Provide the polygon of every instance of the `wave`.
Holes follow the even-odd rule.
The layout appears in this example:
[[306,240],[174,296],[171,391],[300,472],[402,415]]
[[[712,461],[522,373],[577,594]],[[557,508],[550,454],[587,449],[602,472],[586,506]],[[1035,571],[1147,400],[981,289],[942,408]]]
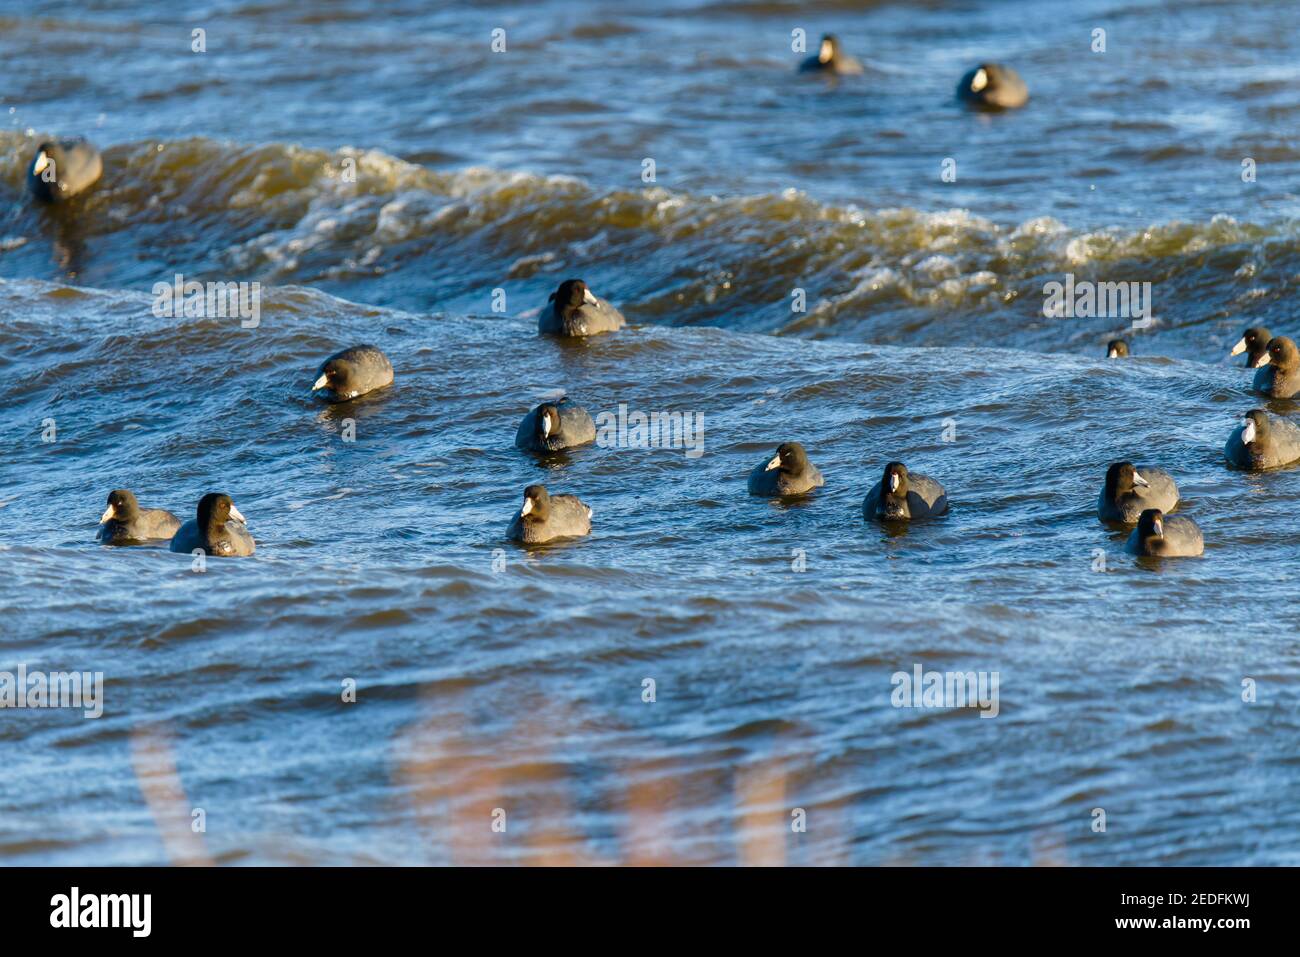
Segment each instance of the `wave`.
[[[1103,323],[1085,327],[1043,321],[1043,284],[1069,272],[1081,279],[1153,282],[1162,331],[1220,320],[1227,336],[1243,314],[1258,319],[1283,310],[1300,266],[1295,219],[1255,223],[1212,214],[1203,221],[1081,231],[1048,216],[1004,224],[964,209],[930,210],[825,204],[800,191],[733,196],[695,195],[648,184],[638,189],[602,189],[580,179],[477,167],[442,171],[376,151],[345,147],[333,151],[279,143],[249,145],[192,138],[106,148],[104,181],[75,211],[48,211],[17,201],[0,225],[0,268],[8,276],[66,280],[109,288],[150,288],[183,267],[188,277],[318,285],[349,298],[418,311],[489,312],[495,288],[506,292],[507,313],[528,315],[562,277],[581,273],[637,321],[885,342],[1015,345],[1050,350],[1114,331]],[[35,136],[0,132],[0,187],[19,195]]]

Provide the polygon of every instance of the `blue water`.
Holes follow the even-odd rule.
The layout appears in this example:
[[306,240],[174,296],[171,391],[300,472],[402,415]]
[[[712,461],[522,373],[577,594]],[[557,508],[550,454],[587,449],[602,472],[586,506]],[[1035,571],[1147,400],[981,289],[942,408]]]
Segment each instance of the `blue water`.
[[[1293,5],[1060,3],[576,3],[498,4],[208,3],[178,15],[166,4],[54,2],[0,13],[0,54],[11,80],[0,106],[0,576],[0,669],[103,671],[105,711],[0,709],[0,859],[7,863],[427,863],[1300,864],[1293,791],[1297,767],[1296,470],[1248,476],[1225,467],[1222,443],[1250,407],[1296,416],[1295,402],[1261,399],[1226,353],[1248,324],[1295,335],[1300,92]],[[121,486],[188,519],[204,491],[228,491],[259,541],[255,558],[210,561],[202,574],[163,547],[105,549],[94,540],[107,491]],[[540,463],[511,444],[527,409],[563,390],[590,409],[702,414],[705,452],[592,446]],[[1125,458],[1170,470],[1208,545],[1201,559],[1138,561],[1094,511],[1106,465]],[[37,208],[22,187],[35,144],[49,134],[87,134],[104,152],[103,180],[68,210]],[[897,530],[862,521],[861,498],[894,458],[943,482],[953,506],[947,517]],[[630,329],[582,344],[537,339],[536,312],[559,281],[579,274],[627,315]],[[595,510],[590,538],[527,551],[504,540],[525,485],[580,495]],[[1044,318],[1044,283],[1077,280],[1151,282],[1155,321]],[[379,344],[398,370],[394,388],[343,408],[324,407],[307,393],[322,358],[358,341]],[[1000,675],[997,717],[969,708],[894,708],[892,674],[917,666]],[[153,284],[186,279],[261,283],[260,323],[154,315]],[[746,495],[745,476],[784,440],[802,441],[827,484],[804,502],[772,503]],[[966,113],[951,97],[959,75],[982,58],[1014,64],[1032,91],[1026,108],[1000,116]],[[868,71],[834,84],[794,75],[791,30],[835,31]],[[1106,340],[1128,336],[1135,358],[1105,361]],[[206,29],[207,53],[190,52],[192,29]]]

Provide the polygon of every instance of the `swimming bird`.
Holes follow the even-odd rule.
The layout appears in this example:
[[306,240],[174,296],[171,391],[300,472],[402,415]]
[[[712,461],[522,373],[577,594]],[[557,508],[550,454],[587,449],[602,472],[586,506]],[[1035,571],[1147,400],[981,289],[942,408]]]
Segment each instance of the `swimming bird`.
[[516,447],[535,452],[553,452],[586,444],[595,440],[596,431],[592,418],[585,408],[577,405],[566,397],[556,402],[547,402],[539,405],[525,415],[518,429],[515,441]]
[[1280,467],[1300,460],[1300,425],[1283,418],[1271,416],[1261,409],[1255,409],[1246,413],[1241,425],[1234,430],[1225,446],[1225,455],[1230,463],[1246,470],[1257,471]]
[[864,71],[861,62],[857,59],[844,53],[836,36],[827,34],[822,37],[818,53],[802,61],[799,68],[799,73],[827,73],[841,75],[861,75]]
[[822,486],[824,482],[821,472],[810,462],[802,445],[797,442],[785,442],[778,447],[775,456],[769,461],[755,467],[749,475],[748,488],[751,495],[770,497],[800,495]]
[[323,395],[328,401],[336,402],[346,401],[391,384],[394,380],[393,367],[385,355],[374,345],[357,345],[343,350],[329,357],[319,367],[312,391],[324,390]]
[[1266,328],[1260,327],[1247,328],[1242,337],[1233,347],[1230,353],[1230,357],[1239,355],[1243,352],[1247,353],[1246,368],[1257,368],[1266,354],[1269,342],[1272,338],[1271,334]]
[[1137,527],[1133,530],[1126,544],[1127,550],[1138,555],[1168,557],[1191,557],[1203,554],[1204,548],[1203,536],[1199,527],[1191,518],[1183,516],[1165,517],[1161,510],[1151,507],[1140,514]]
[[863,503],[864,519],[899,520],[922,518],[944,514],[948,507],[946,492],[939,482],[925,475],[910,473],[902,463],[892,462],[886,465],[881,481],[875,484],[867,494]]
[[523,503],[508,529],[507,535],[511,540],[531,544],[543,543],[560,538],[584,536],[590,533],[592,509],[575,496],[564,494],[550,495],[543,485],[530,485],[524,491]]
[[1145,466],[1135,467],[1130,461],[1112,463],[1107,470],[1103,487],[1098,500],[1098,513],[1101,520],[1131,524],[1137,522],[1142,510],[1156,508],[1166,512],[1173,511],[1179,503],[1179,494],[1175,481],[1165,470]]
[[30,191],[40,201],[55,203],[67,200],[89,189],[102,175],[102,159],[98,150],[83,138],[41,142],[28,171],[27,183]]
[[1255,375],[1253,385],[1255,390],[1271,398],[1280,399],[1291,398],[1300,392],[1300,354],[1294,341],[1284,336],[1271,339],[1264,354],[1260,360],[1260,366]]
[[974,106],[997,109],[1016,108],[1024,105],[1029,97],[1026,84],[1013,69],[996,63],[984,63],[967,72],[957,87],[958,98]]
[[1129,344],[1124,339],[1113,339],[1107,345],[1107,358],[1112,359],[1130,357],[1130,352]]
[[196,517],[182,525],[170,542],[170,551],[175,552],[192,552],[198,548],[212,556],[248,556],[254,554],[255,542],[247,528],[245,519],[226,493],[208,493],[201,498],[197,506]]
[[606,301],[592,294],[582,279],[570,279],[561,283],[539,315],[539,333],[573,337],[588,336],[624,328],[626,321],[621,313]]
[[98,540],[108,545],[127,545],[150,540],[171,539],[182,523],[175,515],[164,509],[141,509],[135,495],[127,489],[118,489],[110,492],[107,499],[107,507],[100,520],[101,526],[97,535]]

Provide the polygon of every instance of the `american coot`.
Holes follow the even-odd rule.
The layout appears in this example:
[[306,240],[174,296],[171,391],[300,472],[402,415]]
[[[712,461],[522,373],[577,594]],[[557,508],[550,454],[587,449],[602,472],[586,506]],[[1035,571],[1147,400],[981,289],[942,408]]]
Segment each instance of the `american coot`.
[[1247,354],[1246,368],[1258,368],[1267,352],[1268,345],[1272,338],[1271,333],[1264,327],[1252,327],[1245,330],[1242,337],[1231,349],[1230,356],[1237,356],[1244,352]]
[[1170,557],[1188,557],[1201,555],[1204,550],[1203,536],[1198,526],[1191,518],[1182,516],[1165,517],[1161,510],[1152,508],[1143,511],[1139,517],[1138,524],[1127,541],[1126,548],[1136,555]]
[[358,345],[341,351],[331,356],[319,367],[312,391],[322,390],[323,397],[332,402],[346,401],[391,384],[394,379],[393,367],[385,355],[374,345]]
[[863,66],[859,60],[844,53],[836,36],[828,34],[822,37],[817,54],[809,57],[800,64],[799,72],[845,75],[863,75]]
[[887,521],[915,519],[945,514],[948,507],[946,492],[939,482],[925,475],[910,473],[902,463],[892,461],[885,468],[882,480],[872,487],[863,502],[863,514],[866,519],[874,518]]
[[565,398],[557,402],[543,403],[526,414],[518,429],[515,442],[516,446],[522,449],[538,452],[553,452],[586,444],[594,441],[596,433],[594,422],[586,409]]
[[119,489],[108,493],[107,507],[100,520],[101,524],[97,538],[106,545],[128,545],[151,540],[170,539],[181,526],[181,522],[175,515],[164,509],[141,509],[135,495],[129,490]]
[[247,528],[245,518],[234,505],[230,497],[223,493],[208,493],[201,498],[197,507],[197,517],[181,526],[170,542],[170,551],[190,553],[197,548],[212,556],[249,556],[255,552],[255,542]]
[[1291,398],[1300,392],[1300,354],[1294,341],[1287,337],[1274,337],[1268,344],[1267,349],[1260,361],[1261,367],[1257,370],[1253,384],[1255,390],[1271,398],[1280,399]]
[[561,538],[583,536],[590,534],[592,510],[575,496],[562,494],[551,496],[543,485],[530,485],[525,489],[523,503],[508,529],[507,535],[511,540],[532,544],[542,543]]
[[984,63],[969,71],[962,79],[957,88],[958,98],[974,106],[997,109],[1017,108],[1024,105],[1029,98],[1026,84],[1013,69],[996,63]]
[[1254,409],[1246,414],[1241,425],[1234,430],[1225,446],[1225,456],[1230,463],[1244,469],[1256,471],[1280,467],[1300,460],[1300,427],[1288,420],[1267,414],[1264,410]]
[[750,474],[748,484],[749,494],[766,497],[800,495],[822,486],[824,482],[822,474],[808,459],[804,449],[799,442],[788,442],[780,444],[771,460],[755,467]]
[[1098,502],[1098,514],[1102,520],[1131,524],[1137,522],[1143,510],[1155,508],[1168,512],[1177,508],[1179,493],[1173,478],[1163,470],[1147,466],[1135,467],[1131,462],[1123,461],[1109,466]]
[[573,337],[588,336],[621,329],[627,322],[620,312],[607,302],[592,294],[582,279],[570,279],[561,283],[539,315],[539,333]]
[[100,178],[102,171],[102,159],[97,149],[85,140],[80,138],[57,141],[47,141],[40,144],[30,166],[27,181],[29,189],[38,200],[53,203],[65,201],[87,190]]

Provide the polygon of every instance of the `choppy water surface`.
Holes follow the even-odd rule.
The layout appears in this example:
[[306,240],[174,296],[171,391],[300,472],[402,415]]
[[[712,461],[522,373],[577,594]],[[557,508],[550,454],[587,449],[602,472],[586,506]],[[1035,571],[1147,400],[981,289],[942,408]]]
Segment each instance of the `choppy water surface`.
[[[622,4],[430,5],[211,3],[176,23],[165,8],[52,2],[35,17],[0,15],[0,55],[11,69],[0,136],[0,668],[103,670],[106,714],[0,710],[0,859],[7,863],[305,862],[1300,863],[1297,825],[1297,470],[1247,477],[1224,467],[1221,444],[1253,398],[1247,372],[1219,361],[1247,324],[1296,335],[1298,52],[1288,4],[883,4],[681,3],[642,12]],[[95,522],[114,486],[187,517],[204,490],[228,490],[258,536],[258,555],[191,572],[188,556],[95,545]],[[704,416],[704,451],[590,447],[540,463],[512,449],[514,429],[530,405],[563,389],[593,411],[687,411]],[[1150,564],[1129,558],[1093,509],[1106,463],[1124,457],[1168,468],[1208,541],[1203,559]],[[1151,281],[1157,322],[1132,336],[1137,359],[1103,362],[1101,345],[1127,321],[1042,318],[1042,286],[1070,271],[1082,279]],[[106,150],[103,183],[72,211],[40,211],[21,192],[26,158],[43,132],[88,133]],[[895,457],[944,481],[954,507],[947,518],[893,533],[861,522],[861,496]],[[584,344],[538,341],[532,311],[570,274],[619,304],[635,328]],[[1000,714],[892,708],[890,675],[914,667],[999,672]],[[263,283],[261,323],[153,316],[150,288],[175,275]],[[579,493],[596,511],[590,539],[526,552],[503,539],[523,486]],[[361,340],[383,347],[399,372],[395,389],[339,409],[305,394],[321,357]],[[786,439],[802,440],[828,484],[808,501],[780,506],[745,495],[746,472]],[[1032,87],[1029,107],[1008,116],[970,116],[949,101],[962,69],[984,56],[1013,62]],[[834,86],[793,77],[792,28],[837,30],[869,75]],[[807,810],[808,833],[786,836],[794,807]],[[189,53],[192,27],[208,29],[208,54]],[[1093,27],[1108,28],[1107,53],[1088,50]],[[507,29],[507,53],[487,52],[494,27]],[[1258,182],[1241,182],[1242,157],[1258,161]],[[507,834],[491,833],[492,809],[506,809]],[[957,182],[939,180],[943,158],[957,159]],[[205,809],[207,833],[189,831],[193,807]]]

